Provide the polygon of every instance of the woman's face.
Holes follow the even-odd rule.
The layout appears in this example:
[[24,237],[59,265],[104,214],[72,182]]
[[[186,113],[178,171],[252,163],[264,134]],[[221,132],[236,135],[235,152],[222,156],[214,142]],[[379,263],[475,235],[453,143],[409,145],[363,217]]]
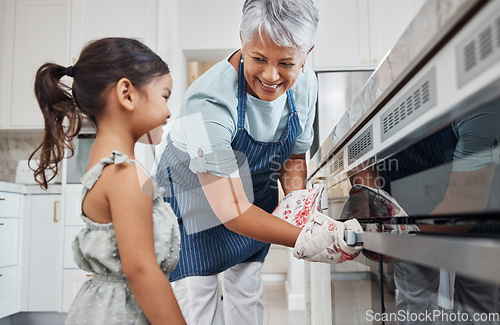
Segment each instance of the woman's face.
[[303,52],[293,47],[283,47],[277,45],[264,34],[262,38],[257,33],[251,41],[243,44],[242,55],[244,62],[244,75],[248,85],[247,92],[253,96],[265,101],[273,101],[290,89],[294,85],[305,62],[306,56]]

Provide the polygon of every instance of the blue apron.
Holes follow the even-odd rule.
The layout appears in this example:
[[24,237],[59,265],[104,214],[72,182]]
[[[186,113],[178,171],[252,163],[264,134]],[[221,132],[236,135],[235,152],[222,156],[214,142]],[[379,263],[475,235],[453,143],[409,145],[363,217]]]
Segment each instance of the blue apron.
[[[179,261],[176,268],[170,275],[169,281],[175,281],[188,276],[200,276],[217,274],[239,263],[253,261],[263,261],[268,252],[270,245],[238,234],[229,230],[219,222],[198,232],[186,231],[187,220],[195,219],[200,220],[204,218],[210,223],[210,218],[205,216],[213,213],[203,193],[197,175],[189,169],[190,158],[188,154],[178,149],[168,140],[169,142],[161,158],[157,173],[158,184],[165,188],[165,200],[170,203],[178,218],[181,235],[181,247]],[[238,106],[237,110],[238,120],[236,134],[231,144],[239,166],[241,166],[242,160],[246,160],[251,178],[253,195],[253,204],[270,213],[274,210],[278,203],[277,166],[281,166],[291,155],[300,129],[300,124],[291,90],[286,92],[289,111],[288,123],[278,142],[263,142],[254,140],[244,127],[247,92],[247,85],[244,75],[243,63],[240,61],[238,76]]]

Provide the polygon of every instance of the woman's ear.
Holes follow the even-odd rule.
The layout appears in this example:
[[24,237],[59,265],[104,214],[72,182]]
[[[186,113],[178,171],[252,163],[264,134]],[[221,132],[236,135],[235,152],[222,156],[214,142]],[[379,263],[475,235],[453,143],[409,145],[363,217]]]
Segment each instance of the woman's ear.
[[133,86],[129,79],[125,78],[121,78],[117,83],[115,88],[115,92],[117,97],[118,103],[124,108],[129,111],[132,111],[134,108],[135,93],[134,92]]
[[312,46],[307,52],[305,55],[304,60],[301,67],[303,69],[306,62],[308,56],[314,48],[314,45],[312,45]]

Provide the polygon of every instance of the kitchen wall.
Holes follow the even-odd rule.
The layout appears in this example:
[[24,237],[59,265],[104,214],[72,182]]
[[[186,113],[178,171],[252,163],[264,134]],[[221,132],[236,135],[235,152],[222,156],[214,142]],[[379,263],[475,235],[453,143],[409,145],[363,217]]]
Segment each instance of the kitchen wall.
[[37,132],[27,132],[19,133],[0,133],[0,181],[9,182],[15,182],[15,174],[18,161],[22,159],[28,159],[33,151],[39,144],[41,140],[41,133]]
[[241,9],[245,0],[214,0],[210,1],[190,0],[169,0],[168,5],[160,2],[160,11],[165,13],[159,21],[161,25],[159,29],[165,31],[167,35],[157,42],[160,53],[165,52],[164,58],[171,68],[174,83],[174,87],[169,106],[172,113],[172,120],[179,115],[180,105],[182,101],[182,96],[189,85],[188,74],[188,62],[193,61],[210,62],[219,61],[241,46],[239,38],[239,23],[241,19]]

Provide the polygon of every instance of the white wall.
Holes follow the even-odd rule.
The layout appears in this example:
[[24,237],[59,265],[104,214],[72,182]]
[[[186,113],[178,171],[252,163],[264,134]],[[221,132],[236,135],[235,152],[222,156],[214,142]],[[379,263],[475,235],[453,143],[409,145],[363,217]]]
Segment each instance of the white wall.
[[239,32],[239,25],[241,17],[241,11],[244,0],[159,0],[159,26],[158,52],[170,65],[174,82],[174,89],[170,104],[173,119],[178,115],[182,96],[187,88],[187,61],[218,61],[230,54],[231,51],[240,47]]
[[[239,46],[239,25],[241,18],[241,11],[244,0],[183,0],[179,2],[179,44],[182,49],[186,51],[232,49]],[[203,56],[191,58],[201,60]]]

